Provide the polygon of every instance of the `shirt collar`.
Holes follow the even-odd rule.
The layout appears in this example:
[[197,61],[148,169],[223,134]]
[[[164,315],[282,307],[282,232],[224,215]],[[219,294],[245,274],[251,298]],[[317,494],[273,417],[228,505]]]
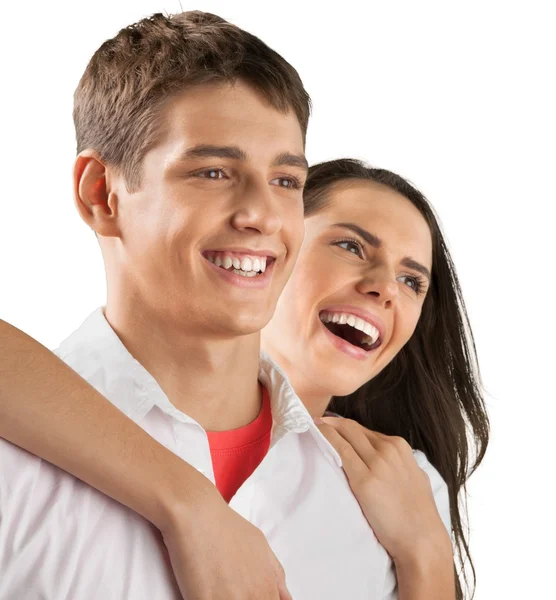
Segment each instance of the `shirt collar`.
[[[102,307],[94,311],[75,332],[62,342],[56,353],[84,378],[106,395],[125,414],[138,423],[155,406],[178,421],[198,425],[197,422],[175,407],[169,400],[156,381],[148,372],[129,352],[107,321]],[[310,431],[320,449],[332,459],[335,464],[341,465],[341,458],[320,432],[306,408],[293,389],[285,373],[266,353],[261,352],[259,372],[259,379],[269,392],[274,425],[273,437],[280,438],[288,432],[297,434]]]
[[68,364],[102,393],[125,414],[138,423],[154,406],[158,406],[163,410],[182,421],[191,420],[173,406],[155,380],[141,364],[131,355],[107,321],[102,307],[95,310],[74,333],[62,342],[56,353]]
[[316,426],[310,414],[293,389],[287,376],[268,354],[261,352],[259,380],[269,390],[276,431],[272,433],[275,440],[280,438],[288,432],[299,433],[309,431],[319,448],[335,466],[342,467],[341,457]]

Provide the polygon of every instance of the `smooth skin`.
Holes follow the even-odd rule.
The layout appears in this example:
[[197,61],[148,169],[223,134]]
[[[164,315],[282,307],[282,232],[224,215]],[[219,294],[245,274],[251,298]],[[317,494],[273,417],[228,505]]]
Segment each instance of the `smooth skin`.
[[[432,261],[432,242],[428,225],[416,207],[407,199],[388,187],[369,181],[337,183],[328,194],[328,204],[305,220],[305,236],[294,271],[281,295],[272,319],[263,331],[263,347],[286,371],[294,388],[314,416],[322,416],[332,396],[348,395],[376,376],[389,363],[411,337],[418,322],[429,285],[429,278],[422,271],[430,272]],[[344,306],[363,310],[382,324],[382,342],[378,348],[365,354],[362,360],[340,351],[332,344],[319,317],[320,313],[330,308]]]

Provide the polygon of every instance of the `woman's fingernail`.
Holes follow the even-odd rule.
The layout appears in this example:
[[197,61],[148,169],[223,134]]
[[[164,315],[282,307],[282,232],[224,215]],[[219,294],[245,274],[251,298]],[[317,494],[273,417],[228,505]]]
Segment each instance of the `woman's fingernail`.
[[319,417],[315,417],[313,420],[315,424],[320,425],[326,423]]

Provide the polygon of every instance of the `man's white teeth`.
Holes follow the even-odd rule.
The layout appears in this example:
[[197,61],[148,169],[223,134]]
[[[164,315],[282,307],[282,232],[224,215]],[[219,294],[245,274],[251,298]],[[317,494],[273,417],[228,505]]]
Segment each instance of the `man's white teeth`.
[[252,277],[265,272],[267,259],[266,257],[248,256],[240,257],[225,255],[223,256],[217,253],[206,254],[206,258],[211,262],[217,266],[241,275]]
[[373,345],[378,340],[380,333],[376,327],[360,318],[348,313],[322,312],[320,316],[321,321],[325,323],[337,323],[342,325],[346,324],[359,330],[367,335],[362,339],[362,343],[369,345]]
[[256,271],[245,271],[238,269],[232,269],[232,272],[238,275],[244,276],[247,277],[253,277],[258,275],[259,273]]

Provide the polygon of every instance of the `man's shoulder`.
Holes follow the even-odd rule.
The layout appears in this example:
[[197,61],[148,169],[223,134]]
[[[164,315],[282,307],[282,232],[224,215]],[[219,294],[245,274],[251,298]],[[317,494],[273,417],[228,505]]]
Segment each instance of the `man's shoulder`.
[[102,352],[92,344],[88,344],[84,342],[78,345],[73,345],[69,347],[62,344],[52,352],[59,357],[64,362],[83,377],[88,380],[103,368]]
[[[107,379],[105,373],[115,362],[115,355],[118,359],[120,352],[119,344],[115,342],[116,336],[107,323],[103,314],[102,308],[98,308],[85,319],[80,326],[62,341],[52,352],[81,376],[95,387]],[[106,393],[106,390],[101,390],[101,393]]]
[[99,335],[99,329],[102,329],[104,319],[102,309],[96,309],[73,332],[60,342],[59,346],[51,351],[68,364],[76,364],[81,357],[89,357],[99,345],[99,339],[104,340]]

